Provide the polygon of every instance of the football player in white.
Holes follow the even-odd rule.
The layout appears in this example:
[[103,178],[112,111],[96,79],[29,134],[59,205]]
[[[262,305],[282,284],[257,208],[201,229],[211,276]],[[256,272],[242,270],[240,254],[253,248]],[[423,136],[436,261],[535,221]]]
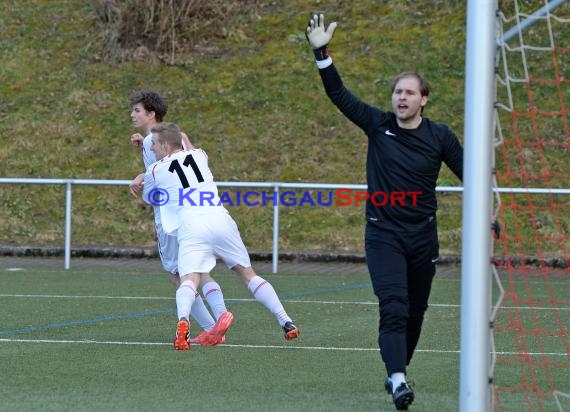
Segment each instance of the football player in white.
[[[156,92],[152,90],[138,90],[129,95],[128,100],[131,111],[130,117],[134,127],[145,133],[145,138],[139,133],[134,133],[130,139],[135,146],[140,149],[143,159],[145,170],[156,161],[154,152],[150,150],[152,143],[150,129],[163,120],[168,108],[166,101]],[[160,217],[159,209],[154,207],[154,216],[159,254],[163,268],[170,274],[170,279],[176,289],[180,284],[178,273],[178,243],[176,237],[166,234],[163,229]],[[216,338],[207,335],[214,327],[216,322],[206,307],[200,295],[196,292],[195,301],[191,309],[191,314],[203,330],[198,336],[190,341],[206,346],[212,346],[222,342],[224,338]],[[227,312],[220,285],[211,276],[203,276],[202,291],[218,322],[223,313]],[[136,177],[130,184],[131,194],[136,197],[141,192],[144,176],[144,172]],[[187,148],[193,147],[187,136],[183,134],[184,144]]]
[[184,150],[182,135],[178,126],[173,123],[160,123],[151,128],[152,140],[151,150],[155,153],[157,161],[146,170],[143,189],[143,200],[148,203],[155,203],[159,198],[164,202],[159,208],[164,231],[169,234],[177,236],[179,244],[178,263],[181,284],[176,293],[176,299],[179,319],[177,327],[176,349],[187,349],[183,336],[189,328],[188,316],[190,307],[194,301],[196,289],[202,278],[214,268],[217,258],[222,259],[227,266],[235,272],[257,301],[264,305],[276,318],[283,330],[288,341],[297,338],[301,333],[285,310],[272,285],[253,271],[248,253],[235,222],[221,203],[213,176],[208,164],[208,157],[202,149]]

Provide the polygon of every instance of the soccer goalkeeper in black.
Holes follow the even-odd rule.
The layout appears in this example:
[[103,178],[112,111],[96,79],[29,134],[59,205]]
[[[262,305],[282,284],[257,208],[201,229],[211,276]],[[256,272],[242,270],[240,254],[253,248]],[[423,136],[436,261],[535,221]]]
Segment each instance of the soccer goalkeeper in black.
[[[428,101],[429,85],[423,77],[414,72],[402,72],[392,82],[392,111],[385,111],[363,102],[346,89],[328,53],[327,47],[337,25],[332,22],[326,30],[323,14],[311,16],[305,35],[314,52],[319,70],[327,95],[343,114],[364,131],[368,138],[367,169],[368,198],[366,208],[365,252],[374,293],[379,299],[380,316],[378,345],[388,374],[384,388],[391,393],[396,409],[405,411],[414,399],[414,392],[406,382],[406,367],[410,362],[418,341],[439,254],[436,217],[437,205],[435,187],[442,162],[446,163],[458,178],[462,180],[463,150],[457,138],[447,126],[422,117],[423,110]],[[386,205],[380,194],[399,194],[398,201]],[[419,192],[418,196],[399,196],[403,193]]]

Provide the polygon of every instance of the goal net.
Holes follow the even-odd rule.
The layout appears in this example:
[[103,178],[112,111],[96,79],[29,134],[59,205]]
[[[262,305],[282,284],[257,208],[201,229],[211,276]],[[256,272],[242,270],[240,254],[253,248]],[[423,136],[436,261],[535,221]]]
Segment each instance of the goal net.
[[492,410],[535,411],[570,410],[570,350],[568,336],[570,329],[570,269],[568,255],[570,244],[568,233],[570,229],[570,164],[568,154],[570,147],[569,109],[570,103],[570,1],[500,0],[498,18],[498,43],[496,64],[495,161],[495,193],[494,214],[502,228],[501,236],[494,241],[494,275],[492,323]]

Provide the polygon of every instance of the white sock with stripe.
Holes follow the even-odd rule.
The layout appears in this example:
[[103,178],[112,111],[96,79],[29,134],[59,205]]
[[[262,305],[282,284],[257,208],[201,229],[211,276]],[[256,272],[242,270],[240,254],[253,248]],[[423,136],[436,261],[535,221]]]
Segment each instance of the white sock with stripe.
[[216,320],[220,317],[222,313],[227,312],[227,309],[225,304],[224,299],[223,293],[219,284],[215,281],[211,281],[202,286],[202,292],[212,311]]
[[210,313],[205,304],[202,298],[199,293],[195,293],[195,300],[191,307],[190,313],[203,330],[208,331],[214,326],[215,320]]
[[181,283],[176,292],[176,297],[177,313],[179,321],[181,318],[189,319],[190,309],[195,300],[196,291],[196,287],[193,281],[189,280],[186,280]]
[[287,314],[276,293],[271,284],[259,276],[256,276],[251,279],[247,286],[250,291],[256,300],[265,306],[277,319],[281,327],[287,322],[292,320]]

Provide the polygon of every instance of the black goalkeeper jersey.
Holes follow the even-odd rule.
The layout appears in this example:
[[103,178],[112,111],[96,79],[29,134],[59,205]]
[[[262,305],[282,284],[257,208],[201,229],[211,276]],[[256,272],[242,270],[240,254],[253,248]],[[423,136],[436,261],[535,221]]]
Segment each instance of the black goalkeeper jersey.
[[458,139],[446,125],[433,122],[423,117],[421,123],[416,129],[405,129],[398,126],[396,115],[392,112],[386,112],[363,102],[348,91],[344,85],[334,65],[327,67],[319,70],[327,95],[346,117],[363,130],[368,137],[368,148],[366,169],[369,198],[366,203],[366,219],[373,222],[387,221],[398,226],[405,226],[422,222],[435,215],[437,208],[436,183],[442,162],[445,162],[457,177],[462,180],[463,158],[463,149]]

